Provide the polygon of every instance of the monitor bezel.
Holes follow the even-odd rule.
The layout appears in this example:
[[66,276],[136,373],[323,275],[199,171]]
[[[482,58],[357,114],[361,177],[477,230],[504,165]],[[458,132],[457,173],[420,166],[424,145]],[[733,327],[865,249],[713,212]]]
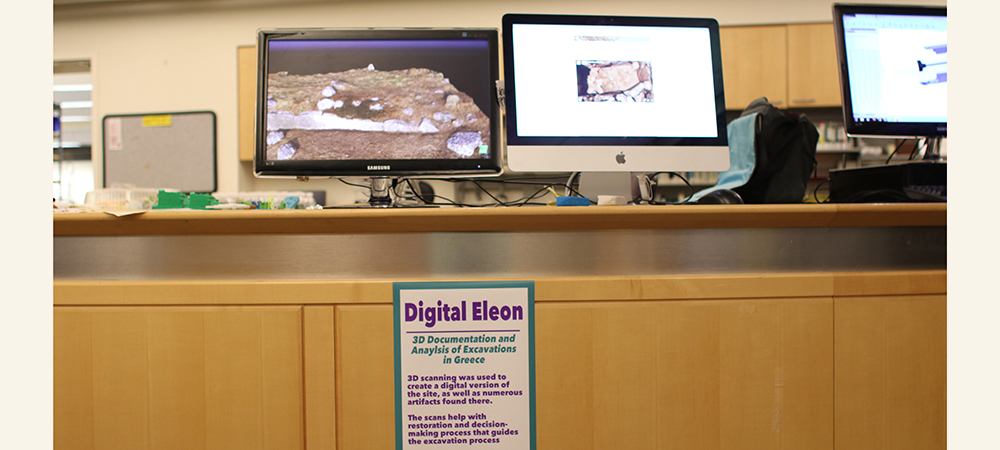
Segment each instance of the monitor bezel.
[[[485,177],[501,175],[503,169],[502,112],[496,90],[497,82],[500,78],[499,55],[499,30],[495,28],[279,28],[257,30],[257,67],[253,162],[255,176],[261,178],[330,178],[353,177]],[[490,106],[488,111],[490,122],[490,157],[482,159],[394,159],[358,160],[302,160],[268,161],[265,156],[267,75],[268,67],[268,43],[276,39],[317,40],[487,40],[488,49]]]
[[[633,148],[652,147],[685,147],[695,150],[702,147],[727,147],[725,96],[723,83],[721,49],[718,23],[715,19],[705,18],[651,17],[529,14],[505,14],[502,19],[506,128],[506,144],[509,154],[513,146],[525,146],[549,149],[572,146]],[[716,74],[714,82],[716,109],[716,138],[691,137],[615,136],[582,137],[578,136],[517,136],[518,125],[516,109],[517,95],[517,84],[514,69],[512,28],[517,24],[590,25],[629,26],[634,27],[675,27],[704,28],[709,30],[713,69]]]
[[947,6],[860,4],[833,4],[833,20],[844,122],[846,133],[853,137],[916,138],[922,137],[935,138],[947,137],[947,122],[867,122],[854,120],[854,113],[846,51],[846,38],[844,26],[844,16],[858,14],[876,14],[914,16],[947,16]]

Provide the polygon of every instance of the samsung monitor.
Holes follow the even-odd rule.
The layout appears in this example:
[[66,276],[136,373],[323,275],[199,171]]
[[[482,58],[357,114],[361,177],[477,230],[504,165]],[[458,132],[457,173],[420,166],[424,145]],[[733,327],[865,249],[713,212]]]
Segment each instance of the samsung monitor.
[[725,109],[718,23],[714,19],[641,17],[507,14],[502,21],[506,124],[507,167],[513,172],[625,172],[724,171],[729,167]]
[[834,4],[833,11],[845,125],[849,136],[901,138],[921,137],[930,139],[925,159],[936,159],[941,138],[947,137],[947,7],[884,5]]
[[499,38],[497,29],[281,29],[257,31],[258,65],[254,161],[254,174],[259,177],[322,178],[369,177],[373,179],[373,203],[386,204],[386,180],[398,177],[452,177],[497,175],[502,171],[501,120],[496,85],[499,78]]

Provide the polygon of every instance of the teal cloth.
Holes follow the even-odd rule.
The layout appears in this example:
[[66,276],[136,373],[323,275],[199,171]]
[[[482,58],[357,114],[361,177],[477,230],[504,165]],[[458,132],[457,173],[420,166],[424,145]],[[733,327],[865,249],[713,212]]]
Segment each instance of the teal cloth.
[[753,113],[738,118],[729,123],[727,127],[727,134],[730,157],[730,166],[728,170],[720,173],[716,185],[702,190],[694,194],[688,201],[695,202],[708,193],[723,189],[733,189],[744,185],[750,178],[755,166],[755,153],[754,146],[756,117],[759,113]]

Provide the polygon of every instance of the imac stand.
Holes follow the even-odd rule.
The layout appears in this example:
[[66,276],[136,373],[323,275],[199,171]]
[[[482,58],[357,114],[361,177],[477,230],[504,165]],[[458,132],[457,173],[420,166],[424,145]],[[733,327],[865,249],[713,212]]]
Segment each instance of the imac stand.
[[594,202],[598,202],[598,196],[620,196],[625,198],[629,202],[639,197],[639,189],[636,176],[640,173],[624,172],[584,172],[579,175],[580,179],[579,184],[579,191],[583,196],[587,197]]

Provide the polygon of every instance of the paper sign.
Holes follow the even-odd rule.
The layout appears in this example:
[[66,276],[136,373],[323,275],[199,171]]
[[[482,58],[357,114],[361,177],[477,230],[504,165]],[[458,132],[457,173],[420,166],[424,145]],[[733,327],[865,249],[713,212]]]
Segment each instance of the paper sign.
[[502,281],[498,282],[454,282],[394,283],[396,438],[396,450],[411,449],[477,448],[535,450],[534,321],[533,281]]
[[172,115],[143,115],[142,118],[142,127],[167,127],[171,126],[172,122]]
[[106,120],[106,134],[107,150],[114,151],[119,151],[123,149],[122,126],[121,118],[110,118]]

